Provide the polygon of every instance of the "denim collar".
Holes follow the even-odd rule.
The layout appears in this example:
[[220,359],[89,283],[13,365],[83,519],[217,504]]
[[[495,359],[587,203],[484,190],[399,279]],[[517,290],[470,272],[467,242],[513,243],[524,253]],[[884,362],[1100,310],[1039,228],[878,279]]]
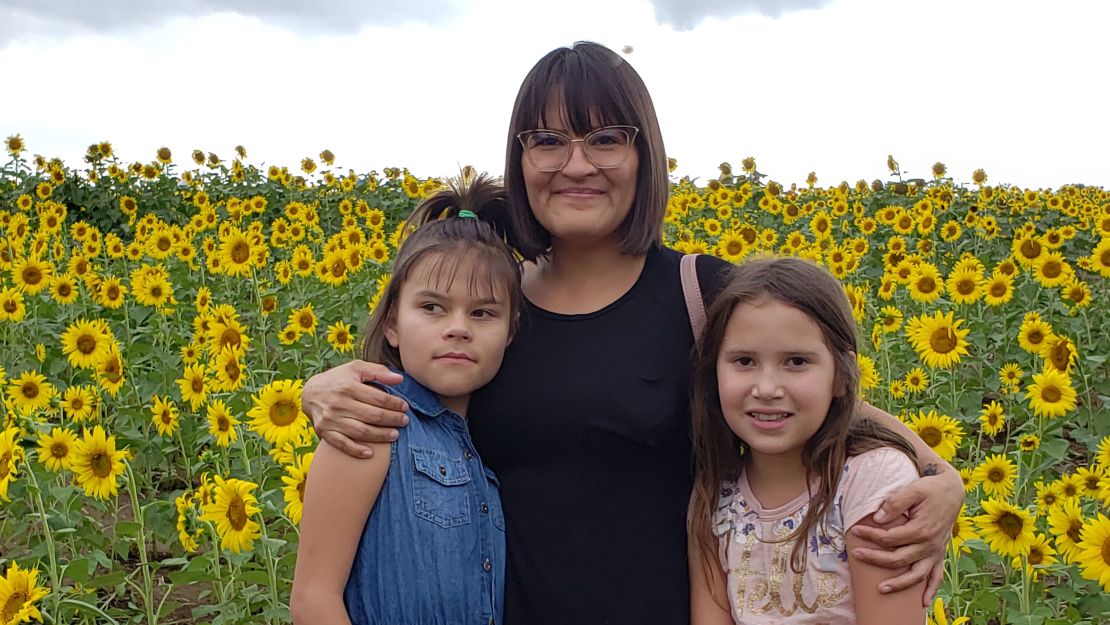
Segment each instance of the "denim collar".
[[406,373],[398,371],[403,377],[403,381],[399,384],[389,387],[392,393],[399,396],[405,400],[413,410],[430,417],[436,417],[449,411],[440,401],[437,396]]

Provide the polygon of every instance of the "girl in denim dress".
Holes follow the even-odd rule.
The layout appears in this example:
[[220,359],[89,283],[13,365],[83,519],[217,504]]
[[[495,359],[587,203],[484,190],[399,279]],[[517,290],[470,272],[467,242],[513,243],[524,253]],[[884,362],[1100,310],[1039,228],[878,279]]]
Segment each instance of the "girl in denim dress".
[[395,260],[393,276],[371,318],[364,345],[365,359],[388,364],[403,379],[385,390],[406,402],[409,424],[392,444],[381,444],[370,459],[354,459],[321,441],[307,482],[298,556],[290,605],[295,624],[490,624],[502,622],[505,554],[504,520],[495,476],[482,463],[469,436],[466,417],[470,394],[488,382],[500,368],[503,353],[517,326],[522,301],[519,266],[508,243],[507,208],[504,192],[484,177],[465,173],[462,179],[416,208],[408,223],[416,228],[405,240]]

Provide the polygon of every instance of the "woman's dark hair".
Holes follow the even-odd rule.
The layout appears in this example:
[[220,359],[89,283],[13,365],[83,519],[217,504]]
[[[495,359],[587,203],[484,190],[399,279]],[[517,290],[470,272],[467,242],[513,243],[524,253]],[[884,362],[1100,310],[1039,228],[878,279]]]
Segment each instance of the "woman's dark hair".
[[[705,331],[694,347],[692,410],[696,474],[688,522],[707,574],[719,575],[718,542],[711,528],[722,482],[736,480],[746,459],[746,444],[728,427],[721,410],[716,363],[729,319],[737,307],[766,296],[802,312],[819,327],[835,364],[832,401],[824,422],[803,448],[807,484],[817,482],[806,515],[794,532],[777,543],[804,537],[823,519],[835,495],[846,458],[880,447],[893,447],[907,454],[916,464],[916,454],[911,444],[898,434],[869,419],[852,419],[857,405],[858,368],[856,323],[841,284],[831,274],[809,261],[796,258],[764,258],[747,262],[731,270],[727,283],[708,310]],[[790,559],[793,570],[800,573],[805,566],[806,540],[797,540]]]
[[523,148],[516,136],[521,132],[547,126],[547,107],[552,102],[563,105],[570,130],[581,136],[592,130],[595,120],[603,125],[631,125],[640,128],[635,144],[639,160],[635,194],[630,212],[618,229],[622,253],[643,254],[660,242],[669,189],[667,159],[656,113],[647,89],[637,72],[618,54],[599,44],[579,41],[572,46],[557,49],[544,56],[525,77],[518,93],[510,121],[506,151],[505,182],[512,211],[513,224],[520,239],[519,253],[527,260],[534,260],[546,253],[551,246],[551,236],[534,217],[528,200],[523,174]]
[[[516,245],[512,232],[507,199],[503,188],[484,174],[477,174],[468,168],[458,178],[449,180],[447,188],[429,197],[413,210],[403,227],[407,233],[393,263],[392,276],[370,318],[363,343],[362,359],[383,364],[398,370],[403,370],[398,349],[390,345],[385,336],[386,321],[393,312],[402,286],[424,259],[434,263],[427,269],[430,279],[449,288],[461,266],[471,269],[469,289],[473,292],[497,293],[499,286],[509,295],[510,337],[515,333],[523,305],[523,297],[520,284],[521,270],[513,249]],[[474,216],[459,217],[460,211],[470,211]]]

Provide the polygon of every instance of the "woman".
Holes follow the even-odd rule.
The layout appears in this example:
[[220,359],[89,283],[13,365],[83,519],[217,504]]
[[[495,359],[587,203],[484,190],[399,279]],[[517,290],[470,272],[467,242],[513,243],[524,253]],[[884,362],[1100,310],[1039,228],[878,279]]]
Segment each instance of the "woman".
[[[689,618],[685,518],[692,480],[688,396],[688,360],[693,341],[679,277],[679,254],[660,245],[668,185],[665,151],[652,102],[640,77],[619,55],[597,44],[583,43],[546,54],[525,78],[512,113],[504,178],[524,259],[523,288],[528,304],[520,329],[506,353],[500,373],[471,399],[471,431],[478,451],[500,479],[508,545],[506,617],[507,623],[686,623]],[[872,550],[859,557],[890,567],[913,564],[909,572],[883,583],[893,589],[904,588],[931,575],[926,594],[936,591],[947,536],[964,497],[959,475],[893,418],[868,407],[867,412],[917,442],[922,472],[941,475],[918,481],[886,501],[883,509],[892,520],[911,510],[909,523],[865,536],[893,551]],[[351,455],[365,454],[365,441],[389,442],[403,423],[403,403],[365,384],[399,382],[380,365],[355,361],[309,379],[302,400],[320,436]],[[726,262],[699,256],[697,267],[704,298],[711,300]]]

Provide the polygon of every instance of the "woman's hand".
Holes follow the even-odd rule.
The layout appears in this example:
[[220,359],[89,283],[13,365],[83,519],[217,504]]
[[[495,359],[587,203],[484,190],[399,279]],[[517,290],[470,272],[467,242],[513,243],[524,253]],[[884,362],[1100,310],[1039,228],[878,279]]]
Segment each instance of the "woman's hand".
[[943,576],[943,566],[952,528],[964,502],[962,481],[956,471],[946,464],[946,470],[937,475],[920,478],[885,500],[881,507],[874,515],[875,523],[882,524],[908,513],[909,521],[898,527],[873,527],[859,524],[852,528],[851,533],[885,549],[860,548],[851,554],[865,562],[887,568],[911,567],[907,572],[885,581],[880,585],[880,592],[887,593],[904,589],[926,580],[922,604],[927,606],[938,588]]
[[391,385],[401,382],[402,376],[379,364],[355,360],[315,375],[305,383],[302,393],[302,408],[309,417],[318,436],[337,449],[350,456],[368,458],[373,455],[370,443],[388,443],[396,439],[398,433],[395,428],[407,425],[407,403],[377,388],[371,384]]

